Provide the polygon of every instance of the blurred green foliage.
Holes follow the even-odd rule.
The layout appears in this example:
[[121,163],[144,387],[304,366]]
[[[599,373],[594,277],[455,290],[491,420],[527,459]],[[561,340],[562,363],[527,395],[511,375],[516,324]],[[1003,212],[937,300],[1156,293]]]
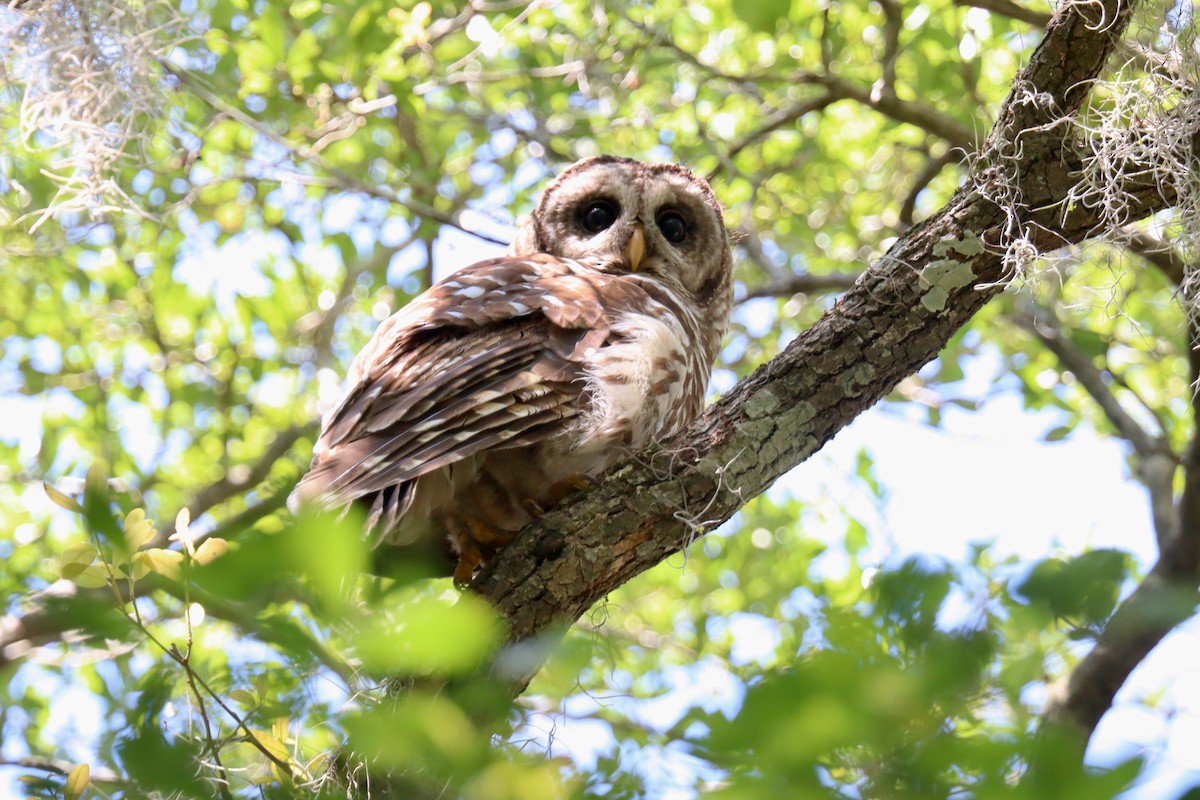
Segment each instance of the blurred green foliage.
[[[884,491],[865,452],[853,478],[867,500],[807,504],[779,490],[750,502],[730,525],[614,593],[568,632],[516,704],[483,672],[503,638],[503,620],[445,582],[372,578],[355,521],[291,520],[280,508],[308,458],[319,408],[376,324],[440,275],[498,250],[546,177],[576,158],[602,152],[681,162],[709,175],[741,240],[736,278],[741,304],[717,370],[721,390],[766,360],[831,304],[829,289],[776,292],[793,275],[852,276],[948,198],[963,176],[957,152],[979,140],[1039,36],[1029,24],[946,0],[869,3],[386,3],[379,0],[186,0],[178,5],[95,3],[91,13],[128,8],[137,22],[169,32],[145,81],[167,100],[162,118],[114,115],[109,193],[63,200],[52,165],[79,140],[17,124],[54,87],[37,89],[39,37],[69,15],[16,29],[23,52],[0,102],[0,560],[5,612],[36,627],[0,647],[0,753],[90,767],[89,777],[24,770],[28,796],[338,797],[337,780],[359,778],[364,760],[392,771],[394,796],[480,798],[717,796],[722,798],[849,797],[1107,798],[1131,785],[1138,761],[1099,771],[1080,766],[1077,740],[1038,730],[1038,688],[1065,673],[1129,584],[1132,560],[1122,552],[1052,553],[1035,565],[993,560],[982,546],[964,563],[889,558],[885,531],[875,529]],[[1030,302],[1050,312],[1128,408],[1178,453],[1190,433],[1183,325],[1168,276],[1099,245],[1062,255],[1052,274],[990,305],[933,363],[898,387],[888,407],[937,426],[948,408],[972,411],[994,394],[1018,393],[1027,409],[1057,409],[1051,442],[1084,427],[1114,432],[1074,375],[1011,315]],[[566,755],[552,746],[558,724],[595,747]],[[995,382],[982,390],[964,379],[983,357]],[[412,682],[392,697],[383,682],[399,671]],[[100,54],[119,75],[120,48]]]

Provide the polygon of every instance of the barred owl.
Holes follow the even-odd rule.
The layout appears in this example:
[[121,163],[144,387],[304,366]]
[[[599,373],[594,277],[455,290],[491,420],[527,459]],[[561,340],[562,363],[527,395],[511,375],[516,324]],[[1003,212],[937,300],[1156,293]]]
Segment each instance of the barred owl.
[[292,504],[335,510],[356,502],[366,508],[368,533],[378,543],[439,554],[460,585],[540,513],[632,451],[679,431],[700,412],[711,368],[728,323],[732,302],[730,241],[719,204],[708,185],[683,167],[604,156],[580,161],[563,172],[546,191],[505,256],[479,262],[450,275],[383,322],[349,369],[347,395],[325,418],[310,469],[293,493]]

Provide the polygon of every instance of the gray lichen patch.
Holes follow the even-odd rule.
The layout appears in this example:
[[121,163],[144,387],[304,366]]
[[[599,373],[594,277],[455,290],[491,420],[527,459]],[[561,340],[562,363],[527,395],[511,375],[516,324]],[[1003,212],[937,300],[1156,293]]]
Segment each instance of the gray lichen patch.
[[780,406],[780,402],[776,395],[768,389],[764,389],[748,397],[743,407],[746,418],[757,419],[774,414]]
[[984,245],[981,239],[972,231],[965,231],[961,238],[945,237],[933,245],[932,251],[934,255],[940,258],[952,257],[956,255],[971,258],[984,253]]
[[936,313],[944,312],[951,293],[970,284],[976,278],[970,262],[985,251],[985,247],[981,239],[974,232],[966,231],[960,237],[946,236],[932,246],[932,253],[937,259],[923,268],[920,274],[920,284],[925,290],[921,297],[921,303],[929,312]]

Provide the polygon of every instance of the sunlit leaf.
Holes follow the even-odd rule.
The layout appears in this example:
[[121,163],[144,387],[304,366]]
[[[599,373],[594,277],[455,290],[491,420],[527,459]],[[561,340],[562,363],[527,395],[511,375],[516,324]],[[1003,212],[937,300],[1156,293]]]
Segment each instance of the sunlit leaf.
[[[68,579],[83,588],[98,588],[109,585],[115,580],[125,579],[126,573],[121,569],[113,565],[93,564],[85,567]],[[63,576],[66,577],[66,569]]]
[[258,745],[272,759],[279,762],[286,763],[289,761],[289,754],[286,745],[271,733],[266,731],[254,729],[250,729],[249,734]]
[[350,749],[366,758],[398,768],[416,768],[429,769],[436,775],[452,774],[484,760],[487,749],[487,736],[476,728],[457,705],[442,696],[411,695],[393,705],[389,704],[347,717],[345,724]]
[[228,542],[224,539],[217,537],[211,537],[203,541],[200,546],[196,549],[193,557],[198,564],[207,565],[228,551]]
[[64,567],[68,565],[75,564],[87,565],[93,562],[100,554],[95,545],[90,542],[78,542],[67,547],[63,552],[59,558],[60,565]]
[[124,521],[124,529],[126,545],[130,551],[138,551],[152,540],[155,534],[153,521],[146,518],[144,509],[136,508],[128,513]]
[[63,509],[79,513],[83,513],[83,507],[75,500],[47,483],[43,482],[42,486],[48,498],[57,505]]
[[76,766],[71,770],[67,777],[63,790],[65,800],[78,800],[83,794],[90,782],[90,768],[88,764],[84,763]]
[[135,577],[142,577],[148,572],[153,572],[178,581],[181,575],[181,567],[184,557],[181,552],[160,548],[151,548],[140,552],[134,558],[134,563],[141,572],[135,572]]

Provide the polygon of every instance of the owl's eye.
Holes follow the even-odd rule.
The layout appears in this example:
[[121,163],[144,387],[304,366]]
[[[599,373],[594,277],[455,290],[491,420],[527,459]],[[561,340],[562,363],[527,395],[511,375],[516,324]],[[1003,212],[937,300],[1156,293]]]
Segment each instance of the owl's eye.
[[668,241],[674,244],[682,243],[687,237],[689,230],[688,224],[678,212],[672,211],[665,211],[656,218],[656,223],[660,230]]
[[590,203],[584,207],[580,219],[583,227],[589,234],[596,234],[611,227],[619,217],[619,207],[614,203],[607,200],[599,200]]

